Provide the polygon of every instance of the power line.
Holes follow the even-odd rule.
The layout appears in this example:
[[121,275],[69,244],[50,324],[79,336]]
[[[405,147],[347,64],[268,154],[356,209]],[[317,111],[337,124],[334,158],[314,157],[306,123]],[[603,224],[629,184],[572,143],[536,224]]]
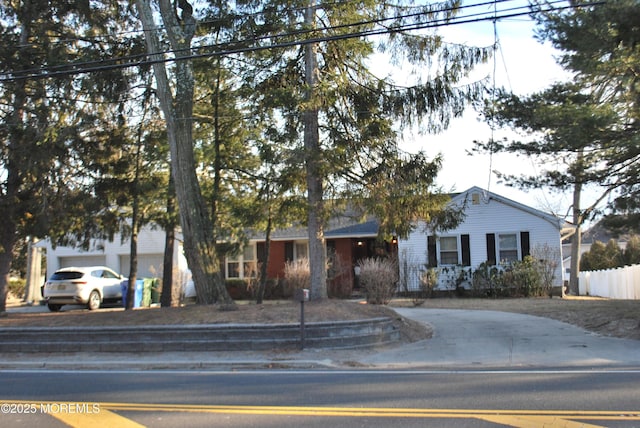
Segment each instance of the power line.
[[[56,41],[53,40],[49,41],[53,44],[71,43],[102,40],[107,41],[115,37],[132,34],[139,34],[149,30],[140,29],[135,31],[134,29],[115,33],[110,35],[96,35],[89,37],[85,36],[81,37],[60,39]],[[331,27],[330,29],[334,29],[378,23],[379,24],[387,21],[421,16],[425,14],[425,6],[419,6],[403,6],[402,8],[407,10],[416,9],[420,9],[422,11],[394,17],[378,18],[378,19]],[[515,0],[491,0],[481,3],[462,5],[456,8],[447,8],[439,9],[438,12],[445,12],[449,11],[469,9],[490,5],[497,3],[510,2]],[[266,8],[262,10],[250,13],[236,14],[230,14],[231,19],[236,20],[245,19],[251,17],[255,18],[268,13]],[[195,27],[207,27],[213,24],[225,22],[229,17],[197,21]],[[333,6],[343,4],[343,0],[333,2],[325,2],[315,7],[318,9],[329,9]],[[299,12],[303,13],[307,8],[307,6],[296,8],[284,8],[288,12]],[[314,30],[300,30],[293,32],[282,35],[290,35],[303,34]],[[155,26],[153,31],[157,31],[166,28],[163,24]],[[561,3],[567,0],[555,0],[549,4]],[[518,7],[505,10],[523,9],[529,6],[520,6]],[[24,47],[29,45],[18,45],[18,47]]]
[[[295,32],[266,36],[248,40],[189,48],[187,51],[197,51],[207,49],[211,51],[170,58],[151,59],[152,56],[182,53],[186,50],[178,50],[128,56],[89,62],[84,62],[15,72],[8,76],[0,77],[0,82],[6,82],[27,79],[39,79],[113,70],[186,60],[199,59],[272,49],[279,49],[312,43],[318,43],[420,30],[488,21],[493,21],[507,19],[529,15],[530,11],[521,12],[522,7],[503,9],[500,14],[489,15],[481,13],[458,17],[451,20],[439,19],[432,22],[420,22],[408,24],[402,26],[356,31],[342,34],[326,35],[317,36],[302,40],[294,40],[258,46],[254,43],[264,40],[312,34],[319,31],[326,32],[330,30],[376,24],[391,19],[397,20],[398,17],[370,21],[366,21],[318,30],[302,30]],[[577,6],[551,6],[541,12],[560,11]],[[584,7],[603,4],[603,2],[596,2],[579,6]],[[474,7],[494,3],[486,2],[467,6]],[[418,17],[417,13],[400,17]],[[560,0],[549,4],[560,3]],[[507,0],[497,0],[502,2]],[[506,11],[511,13],[501,13]]]
[[[172,62],[178,60],[195,59],[234,54],[269,49],[285,48],[310,43],[315,43],[401,32],[474,22],[480,22],[494,17],[474,18],[477,14],[458,18],[455,22],[439,20],[429,23],[408,24],[400,27],[360,31],[338,35],[317,37],[304,40],[298,40],[261,46],[245,46],[246,41],[196,47],[188,49],[189,51],[207,49],[214,49],[212,51],[199,54],[181,55],[179,59],[174,58],[150,59],[150,56],[182,53],[185,51],[169,51],[96,61],[62,65],[42,69],[22,70],[12,76],[0,78],[0,82],[30,78],[35,79],[110,70],[155,64],[161,62]],[[248,41],[254,43],[264,39],[278,39],[284,37],[298,36],[311,33],[309,29],[294,32],[268,36],[253,39]],[[374,24],[398,18],[394,17],[361,22],[323,29],[324,31],[342,28]],[[519,12],[501,16],[501,19],[529,14],[525,12]],[[404,15],[400,18],[416,17],[420,15],[419,12],[414,14]],[[466,7],[478,7],[492,2],[469,5]],[[505,10],[514,10],[524,8],[520,7]]]

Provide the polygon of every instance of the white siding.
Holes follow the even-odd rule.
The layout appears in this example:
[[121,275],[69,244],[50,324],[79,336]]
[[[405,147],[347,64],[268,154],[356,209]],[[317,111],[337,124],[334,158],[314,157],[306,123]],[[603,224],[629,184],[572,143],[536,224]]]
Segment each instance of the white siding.
[[[54,248],[49,242],[46,247],[47,257],[47,275],[49,276],[61,267],[76,266],[104,265],[127,277],[130,269],[129,257],[130,251],[130,239],[122,240],[120,236],[116,235],[113,241],[94,241],[90,250],[86,251],[73,247],[58,246]],[[140,232],[138,236],[138,277],[162,277],[162,264],[165,241],[165,234],[163,230],[146,226]],[[187,269],[180,242],[176,240],[174,255],[174,268],[177,274]]]
[[[138,261],[137,278],[161,278],[163,269],[163,254],[142,254],[138,256]],[[129,254],[120,255],[121,274],[128,277],[130,274],[130,258]]]
[[[512,233],[518,236],[518,246],[519,258],[523,257],[520,250],[520,232],[529,232],[530,251],[537,247],[545,245],[557,251],[558,261],[558,268],[556,274],[556,285],[561,285],[563,281],[562,258],[559,223],[545,214],[511,201],[502,198],[477,188],[473,188],[455,198],[453,202],[458,203],[465,207],[466,219],[455,229],[438,234],[444,236],[452,236],[469,235],[469,244],[471,268],[475,269],[480,264],[487,261],[487,252],[486,235],[492,233],[496,235],[496,240],[500,233]],[[398,245],[401,270],[403,265],[420,266],[425,267],[428,261],[427,248],[427,236],[434,234],[426,229],[420,224],[408,239],[399,241]],[[413,275],[409,284],[409,290],[418,289],[417,275]],[[473,193],[478,194],[476,198],[471,197]]]
[[529,232],[531,251],[537,246],[546,244],[560,251],[561,246],[559,228],[551,223],[546,219],[515,207],[501,202],[494,198],[485,199],[481,198],[479,204],[473,205],[469,196],[467,203],[465,219],[461,225],[453,231],[446,232],[452,234],[470,234],[470,244],[471,266],[475,267],[487,260],[486,234],[491,233],[499,234],[504,233],[516,233],[520,240],[520,232]]
[[414,232],[405,240],[398,240],[398,250],[400,266],[400,275],[401,291],[411,291],[419,289],[419,281],[421,273],[426,270],[427,258],[427,232],[425,231],[426,223],[420,222]]

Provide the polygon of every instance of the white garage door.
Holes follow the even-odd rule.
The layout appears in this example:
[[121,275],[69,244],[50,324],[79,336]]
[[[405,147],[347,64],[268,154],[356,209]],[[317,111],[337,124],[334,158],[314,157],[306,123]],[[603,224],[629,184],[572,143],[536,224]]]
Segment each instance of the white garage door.
[[76,267],[99,266],[104,266],[106,262],[105,256],[96,255],[92,256],[86,255],[88,256],[77,256],[59,257],[59,268],[68,267]]

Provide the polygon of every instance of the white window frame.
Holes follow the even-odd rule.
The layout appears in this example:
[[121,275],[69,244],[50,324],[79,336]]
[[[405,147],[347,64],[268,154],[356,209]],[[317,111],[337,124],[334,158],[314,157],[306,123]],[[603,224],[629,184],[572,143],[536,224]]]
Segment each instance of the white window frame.
[[293,246],[293,256],[294,260],[298,260],[307,258],[309,257],[308,253],[309,253],[308,241],[294,241]]
[[[252,242],[243,247],[242,251],[235,255],[225,256],[225,279],[243,279],[257,276],[257,246],[255,242]],[[234,270],[230,269],[229,270],[230,264],[238,264],[238,272],[237,276],[230,276],[230,273]],[[249,264],[253,264],[253,270]],[[252,253],[248,255],[247,250]]]
[[[460,235],[446,235],[444,236],[440,236],[437,241],[436,248],[437,253],[438,265],[447,266],[456,266],[460,264],[462,259],[461,254],[461,242]],[[442,250],[442,239],[455,239],[456,245],[456,263],[445,263],[442,259],[442,255],[443,251],[452,254],[454,250]]]
[[[516,232],[500,232],[496,234],[496,257],[498,263],[512,263],[515,261],[521,260],[521,254],[520,233]],[[515,248],[502,248],[501,243],[501,236],[515,236]],[[511,260],[502,257],[502,251],[507,251],[511,252],[515,251],[515,259]]]

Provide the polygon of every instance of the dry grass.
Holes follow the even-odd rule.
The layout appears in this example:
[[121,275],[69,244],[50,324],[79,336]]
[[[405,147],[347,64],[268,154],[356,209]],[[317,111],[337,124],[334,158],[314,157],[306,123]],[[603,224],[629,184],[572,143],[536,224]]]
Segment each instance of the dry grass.
[[[260,306],[254,303],[238,304],[236,311],[225,311],[215,305],[191,305],[179,308],[156,308],[125,311],[119,308],[95,311],[81,309],[67,310],[57,313],[21,313],[11,312],[5,317],[0,319],[0,327],[19,326],[70,326],[83,325],[87,326],[148,325],[228,323],[297,323],[300,318],[300,304],[292,301],[280,302],[268,302]],[[610,336],[640,340],[640,301],[590,298],[578,298],[480,299],[440,298],[426,300],[421,307],[479,310],[507,311],[551,318],[579,326],[587,330]],[[398,326],[411,341],[427,337],[431,333],[423,327],[401,318],[387,307],[342,300],[328,300],[321,302],[305,302],[305,321],[312,322],[349,320],[388,316],[394,318]],[[389,306],[413,307],[411,300],[395,299]]]
[[[120,308],[103,309],[94,311],[67,306],[60,312],[9,312],[6,317],[0,319],[0,327],[50,327],[89,326],[156,325],[231,324],[259,324],[296,323],[300,322],[301,309],[300,303],[291,301],[278,301],[258,305],[244,302],[237,305],[236,310],[228,310],[217,305],[189,305],[177,308],[154,308],[138,309],[126,311]],[[409,320],[404,319],[388,307],[344,300],[328,300],[320,302],[306,302],[304,306],[305,322],[323,322],[357,320],[381,317],[390,317],[401,335],[403,341],[411,342],[431,337],[432,332],[429,326]]]

